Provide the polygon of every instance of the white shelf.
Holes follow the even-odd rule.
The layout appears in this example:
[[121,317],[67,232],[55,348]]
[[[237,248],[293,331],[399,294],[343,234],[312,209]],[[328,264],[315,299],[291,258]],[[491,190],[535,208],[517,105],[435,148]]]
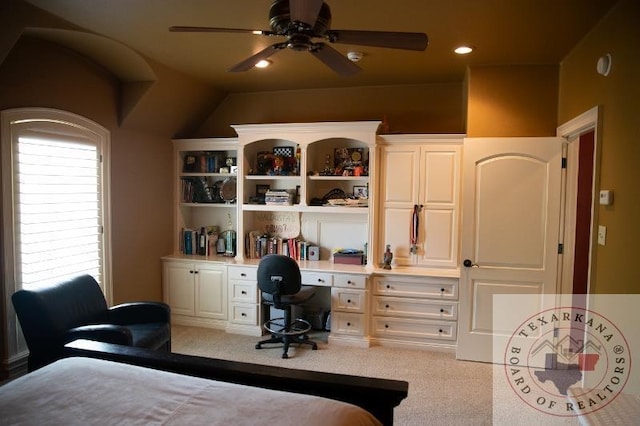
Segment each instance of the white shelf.
[[180,203],[181,206],[188,207],[196,207],[217,208],[233,208],[237,207],[237,203]]
[[297,212],[306,213],[347,214],[368,215],[368,207],[345,207],[323,206],[314,206],[292,205],[283,206],[275,205],[251,204],[243,204],[242,210],[247,211],[280,211]]
[[368,181],[369,177],[370,176],[328,176],[312,175],[307,177],[309,180],[328,181],[350,181],[363,182]]
[[179,176],[182,177],[218,177],[222,178],[231,177],[237,177],[237,173],[180,173]]
[[273,181],[282,180],[299,180],[301,176],[297,175],[291,175],[287,176],[277,175],[246,175],[244,178],[247,180],[275,180]]

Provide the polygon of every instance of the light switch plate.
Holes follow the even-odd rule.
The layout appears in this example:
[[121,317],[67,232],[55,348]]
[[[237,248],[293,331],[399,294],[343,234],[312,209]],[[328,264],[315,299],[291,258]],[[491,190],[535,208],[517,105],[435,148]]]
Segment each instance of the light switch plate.
[[604,246],[606,243],[606,227],[601,225],[599,226],[598,227],[598,244]]

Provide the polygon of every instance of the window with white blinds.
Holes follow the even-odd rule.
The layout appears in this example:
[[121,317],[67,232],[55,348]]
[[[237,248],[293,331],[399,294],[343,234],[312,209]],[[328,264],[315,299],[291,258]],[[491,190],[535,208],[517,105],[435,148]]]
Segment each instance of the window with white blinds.
[[5,300],[9,300],[12,293],[20,289],[63,280],[82,274],[91,274],[103,289],[107,301],[111,303],[110,260],[109,156],[110,136],[108,130],[94,122],[76,114],[48,108],[20,108],[0,111],[2,151],[3,239]]
[[16,269],[23,288],[50,282],[58,282],[84,273],[92,275],[100,282],[102,273],[102,235],[101,174],[100,153],[95,143],[69,137],[62,139],[58,136],[44,134],[37,136],[19,136],[14,157],[15,199],[14,214],[16,234]]

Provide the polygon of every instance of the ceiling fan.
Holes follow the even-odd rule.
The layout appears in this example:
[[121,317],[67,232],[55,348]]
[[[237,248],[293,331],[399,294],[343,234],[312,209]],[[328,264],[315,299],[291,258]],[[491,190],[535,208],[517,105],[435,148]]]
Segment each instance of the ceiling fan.
[[179,32],[209,32],[242,33],[266,36],[275,36],[286,37],[286,41],[273,44],[228,69],[231,72],[242,72],[251,69],[259,62],[268,58],[284,48],[300,51],[306,50],[338,74],[344,76],[352,75],[362,71],[360,67],[326,43],[321,41],[317,42],[313,39],[323,39],[331,43],[336,43],[421,51],[425,50],[428,44],[428,37],[425,33],[348,30],[330,30],[331,16],[330,7],[321,0],[275,0],[270,7],[269,18],[271,30],[257,30],[230,28],[182,26],[171,26],[168,31]]

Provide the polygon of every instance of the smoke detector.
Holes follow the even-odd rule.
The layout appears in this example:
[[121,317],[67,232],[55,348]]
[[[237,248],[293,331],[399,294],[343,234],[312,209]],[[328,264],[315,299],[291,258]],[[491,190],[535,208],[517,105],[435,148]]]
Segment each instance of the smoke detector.
[[347,57],[350,61],[355,62],[357,62],[361,60],[364,55],[362,52],[352,51],[351,51],[347,53]]

